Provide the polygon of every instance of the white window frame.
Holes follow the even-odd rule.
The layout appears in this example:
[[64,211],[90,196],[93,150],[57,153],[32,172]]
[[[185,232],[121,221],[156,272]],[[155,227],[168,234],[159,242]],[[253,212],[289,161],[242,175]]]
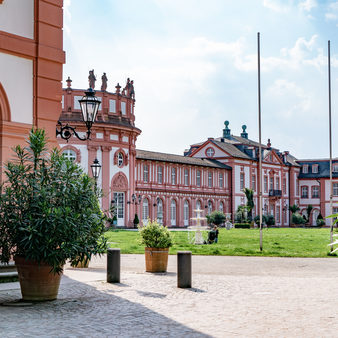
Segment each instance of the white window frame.
[[147,164],[143,164],[143,182],[148,183],[149,181],[149,166]]
[[201,187],[201,172],[202,171],[198,170],[196,172],[196,185],[197,187]]

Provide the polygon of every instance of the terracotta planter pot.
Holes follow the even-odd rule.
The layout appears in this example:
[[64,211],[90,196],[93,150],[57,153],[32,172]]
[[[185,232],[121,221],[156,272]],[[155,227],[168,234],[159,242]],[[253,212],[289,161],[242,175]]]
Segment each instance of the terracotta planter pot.
[[149,272],[166,272],[167,270],[169,248],[147,248],[146,246],[145,251],[146,271]]
[[22,296],[23,300],[32,301],[38,301],[55,300],[57,297],[61,278],[62,274],[54,274],[51,270],[51,266],[43,263],[38,264],[37,262],[33,261],[27,260],[23,257],[16,256],[14,259],[18,272]]

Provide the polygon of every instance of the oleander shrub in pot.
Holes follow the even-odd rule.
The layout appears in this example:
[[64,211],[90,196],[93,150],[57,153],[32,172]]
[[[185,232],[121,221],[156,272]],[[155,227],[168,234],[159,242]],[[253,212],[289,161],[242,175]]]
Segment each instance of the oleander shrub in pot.
[[28,146],[24,148],[20,146],[14,147],[15,158],[5,165],[5,180],[0,189],[0,261],[7,264],[13,256],[17,266],[23,299],[28,300],[47,300],[56,299],[64,264],[69,260],[74,265],[94,255],[104,253],[106,249],[106,242],[103,236],[105,225],[105,217],[100,209],[98,197],[93,179],[89,178],[78,165],[64,158],[58,150],[47,151],[47,143],[44,130],[38,129],[31,131],[27,141]]
[[306,221],[302,215],[297,212],[293,214],[292,215],[291,220],[293,224],[298,225],[302,225],[306,223]]
[[169,231],[165,226],[161,225],[155,221],[148,221],[147,225],[139,227],[139,231],[141,239],[141,244],[145,244],[145,250],[146,272],[164,272],[167,270],[167,266],[169,249],[173,244],[171,235]]

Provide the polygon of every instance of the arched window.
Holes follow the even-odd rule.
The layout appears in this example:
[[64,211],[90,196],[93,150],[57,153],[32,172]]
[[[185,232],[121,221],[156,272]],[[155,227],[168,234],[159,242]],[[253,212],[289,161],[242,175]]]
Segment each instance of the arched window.
[[65,158],[71,161],[75,161],[77,157],[75,151],[71,149],[65,149],[62,153]]
[[197,210],[201,210],[201,202],[198,200],[196,203],[196,208]]
[[143,199],[142,210],[142,217],[143,225],[146,225],[148,221],[149,215],[149,202],[147,198],[145,198]]
[[212,201],[209,200],[208,203],[208,214],[210,215],[212,211]]
[[171,200],[171,207],[170,209],[171,213],[170,211],[171,217],[171,226],[176,226],[176,202],[175,200]]
[[123,166],[124,158],[123,154],[121,152],[119,153],[118,154],[118,166],[121,167]]
[[183,212],[184,216],[184,226],[188,226],[189,224],[189,203],[186,199],[184,203],[184,208]]
[[223,212],[224,210],[224,206],[223,202],[220,202],[219,209],[219,211]]
[[159,199],[157,205],[157,219],[159,224],[163,224],[163,204],[162,199]]

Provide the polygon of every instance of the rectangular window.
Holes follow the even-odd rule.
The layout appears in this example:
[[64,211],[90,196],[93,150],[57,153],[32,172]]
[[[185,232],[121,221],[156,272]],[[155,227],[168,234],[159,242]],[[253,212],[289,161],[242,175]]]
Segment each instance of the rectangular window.
[[80,106],[79,100],[83,99],[82,98],[82,96],[74,96],[74,102],[73,104],[74,110],[79,110],[81,109]]
[[267,176],[264,176],[264,192],[267,193],[268,191],[268,180]]
[[243,191],[244,187],[244,173],[240,173],[240,191]]
[[162,166],[158,166],[157,177],[158,184],[162,184],[163,182],[163,168]]
[[62,95],[62,102],[61,100],[62,105],[62,109],[64,109],[64,95]]
[[285,195],[287,191],[286,188],[286,178],[284,178],[283,181],[283,192]]
[[302,186],[301,189],[301,197],[304,198],[308,198],[308,187],[306,186]]
[[130,107],[130,113],[133,114],[133,104],[131,104]]
[[173,168],[171,170],[171,184],[175,185],[176,183],[176,170],[177,169]]
[[312,189],[312,198],[319,198],[319,186],[313,186]]
[[338,163],[333,163],[332,168],[333,166],[333,172],[338,172]]
[[116,101],[111,99],[109,101],[109,112],[112,113],[116,113]]
[[208,175],[208,186],[210,189],[213,185],[213,181],[212,172],[209,172]]
[[189,185],[189,173],[188,169],[185,169],[184,172],[184,185],[187,186]]
[[252,184],[251,189],[254,191],[256,191],[256,175],[252,175]]
[[279,223],[280,223],[280,208],[278,205],[276,208],[276,222]]
[[338,196],[338,183],[333,183],[333,194],[334,196]]
[[312,167],[312,173],[318,173],[318,164],[313,164]]
[[302,166],[302,171],[304,174],[308,173],[308,165],[307,164]]
[[150,182],[149,181],[149,169],[148,165],[145,165],[144,163],[143,168],[143,181],[146,183]]
[[199,170],[197,170],[196,175],[196,183],[197,187],[200,187],[201,185],[201,171]]
[[224,178],[223,173],[220,173],[219,176],[219,187],[222,188],[224,187]]
[[272,177],[270,177],[270,189],[273,190],[274,188],[274,178]]
[[279,190],[280,190],[280,180],[278,176],[276,179],[276,189]]
[[122,115],[126,115],[126,103],[125,102],[121,102],[121,109]]

